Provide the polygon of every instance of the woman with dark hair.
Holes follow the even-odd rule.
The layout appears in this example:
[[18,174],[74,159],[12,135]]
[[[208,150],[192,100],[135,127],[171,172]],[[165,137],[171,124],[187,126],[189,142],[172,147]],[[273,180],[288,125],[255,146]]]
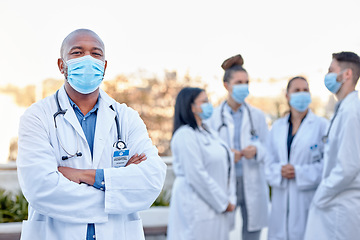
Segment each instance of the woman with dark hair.
[[266,141],[268,133],[268,129],[264,115],[260,110],[249,105],[245,100],[249,93],[249,77],[247,72],[243,67],[244,62],[241,55],[237,55],[223,61],[222,67],[225,71],[223,80],[223,84],[228,93],[227,99],[222,104],[214,110],[214,114],[209,123],[212,128],[218,131],[221,138],[227,142],[233,152],[235,161],[237,205],[240,207],[243,223],[242,230],[242,240],[259,240],[262,227],[267,227],[268,221],[268,208],[269,202],[268,187],[266,181],[264,170],[264,159],[266,155]]
[[274,122],[270,133],[268,145],[268,154],[266,160],[266,175],[268,182],[272,188],[272,204],[268,234],[268,240],[303,240],[305,231],[309,207],[316,189],[321,180],[321,176],[323,165],[323,146],[322,138],[326,133],[328,121],[323,118],[316,116],[308,107],[311,101],[311,97],[307,80],[300,75],[289,80],[287,87],[286,97],[290,108],[290,113],[284,117]]
[[173,168],[176,178],[173,185],[168,228],[168,240],[225,240],[229,238],[229,220],[228,213],[235,209],[235,184],[233,160],[232,155],[226,145],[218,136],[216,132],[210,129],[203,124],[203,120],[207,119],[211,116],[213,109],[204,90],[197,88],[185,88],[181,90],[176,99],[174,119],[174,130],[171,145],[173,156]]

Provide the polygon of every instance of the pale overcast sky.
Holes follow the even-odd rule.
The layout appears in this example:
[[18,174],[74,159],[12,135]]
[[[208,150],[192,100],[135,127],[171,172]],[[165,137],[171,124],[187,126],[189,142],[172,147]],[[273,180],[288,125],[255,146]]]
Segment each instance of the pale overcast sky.
[[330,63],[332,53],[344,50],[360,53],[360,26],[359,1],[328,1],[322,0],[301,1],[279,0],[249,1],[173,0],[130,0],[126,1],[70,0],[57,1],[43,0],[0,0],[0,16],[2,56],[0,60],[1,75],[0,84],[10,83],[21,85],[37,83],[47,78],[62,78],[56,64],[62,39],[70,32],[78,28],[89,28],[98,33],[105,43],[108,63],[106,79],[111,79],[121,73],[131,73],[141,68],[160,74],[164,69],[177,70],[181,73],[189,71],[192,76],[199,76],[216,88],[220,86],[223,72],[220,66],[223,60],[238,53],[242,54],[245,60],[245,66],[252,79],[287,78],[301,74],[308,77],[313,94],[328,95],[327,91],[323,85],[323,77]]

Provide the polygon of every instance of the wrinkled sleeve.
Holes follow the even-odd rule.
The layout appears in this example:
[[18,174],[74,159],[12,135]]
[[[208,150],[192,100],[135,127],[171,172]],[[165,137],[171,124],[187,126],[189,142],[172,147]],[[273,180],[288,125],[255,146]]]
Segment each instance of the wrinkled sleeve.
[[280,188],[282,184],[281,168],[282,166],[280,162],[280,160],[276,150],[276,146],[273,141],[276,141],[276,126],[273,126],[272,130],[270,132],[266,146],[267,146],[267,153],[265,159],[265,174],[268,184],[273,187],[277,187]]
[[104,210],[104,192],[98,190],[91,186],[84,184],[79,184],[72,182],[63,176],[58,170],[58,166],[53,147],[50,141],[48,121],[46,122],[47,116],[43,110],[38,107],[33,105],[24,114],[20,120],[18,146],[19,144],[17,163],[19,183],[23,192],[31,207],[42,214],[62,221],[78,223],[99,222],[106,222],[108,217]]
[[335,197],[350,185],[353,180],[360,172],[360,166],[359,162],[360,158],[360,139],[359,135],[360,125],[360,118],[358,115],[359,111],[344,118],[345,121],[341,123],[342,130],[337,137],[340,139],[336,159],[336,164],[327,177],[322,180],[315,194],[313,201],[319,208],[323,207],[323,208],[327,207],[330,200]]
[[260,163],[264,163],[265,158],[267,153],[267,150],[266,145],[269,133],[267,124],[266,123],[265,118],[263,114],[260,114],[259,117],[259,121],[255,124],[257,124],[258,134],[258,138],[254,141],[252,143],[257,149],[255,160]]
[[113,214],[127,214],[149,208],[161,192],[164,183],[166,172],[166,165],[159,156],[156,148],[149,137],[144,123],[136,111],[128,108],[126,113],[127,119],[121,119],[121,124],[126,124],[129,129],[127,132],[127,144],[133,154],[138,153],[138,154],[145,153],[147,159],[139,164],[130,164],[129,166],[120,168],[110,168],[104,169],[104,177],[106,185],[105,196],[105,212]]

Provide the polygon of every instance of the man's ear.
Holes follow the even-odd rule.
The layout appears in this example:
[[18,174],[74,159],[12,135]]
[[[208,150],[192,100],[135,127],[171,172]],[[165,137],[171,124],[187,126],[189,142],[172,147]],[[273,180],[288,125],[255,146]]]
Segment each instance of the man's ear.
[[227,82],[223,82],[223,84],[226,90],[229,91],[230,87],[230,84]]
[[58,58],[58,62],[57,62],[59,70],[60,70],[61,74],[64,74],[65,70],[63,69],[65,68],[63,60],[60,58]]
[[347,68],[344,73],[346,79],[350,79],[350,81],[353,81],[353,70],[351,68]]
[[104,63],[104,72],[103,76],[105,76],[105,74],[107,66],[107,60],[105,60]]

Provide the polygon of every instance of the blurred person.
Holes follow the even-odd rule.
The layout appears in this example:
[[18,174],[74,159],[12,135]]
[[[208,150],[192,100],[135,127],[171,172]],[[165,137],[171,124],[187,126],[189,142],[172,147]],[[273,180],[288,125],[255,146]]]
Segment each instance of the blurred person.
[[62,43],[58,66],[65,79],[64,85],[53,95],[41,100],[29,107],[21,118],[19,130],[19,146],[17,162],[19,182],[22,190],[29,203],[29,213],[28,220],[23,222],[21,240],[110,239],[139,240],[144,238],[142,223],[137,211],[149,208],[161,191],[165,178],[166,166],[158,155],[158,151],[149,138],[146,128],[138,113],[124,104],[120,104],[99,89],[107,65],[104,44],[97,34],[87,29],[79,29],[70,33]]
[[182,89],[179,93],[176,99],[174,119],[174,127],[173,136],[171,142],[171,148],[173,155],[173,167],[176,178],[173,185],[169,216],[168,231],[168,240],[225,240],[229,238],[229,218],[228,213],[234,211],[236,202],[235,188],[234,167],[232,155],[226,144],[218,136],[217,132],[207,127],[202,121],[210,117],[213,111],[212,105],[208,101],[207,95],[203,89],[186,87]]
[[268,182],[272,189],[272,203],[268,234],[268,240],[303,240],[305,231],[309,207],[316,189],[321,180],[321,175],[323,167],[323,147],[322,138],[326,133],[328,122],[326,119],[316,116],[308,107],[311,102],[311,97],[307,80],[300,75],[289,80],[286,90],[286,98],[290,108],[290,113],[284,117],[275,121],[272,126],[268,140],[268,151],[265,163],[265,171]]
[[235,161],[237,190],[237,204],[240,208],[243,221],[242,236],[242,240],[258,240],[260,237],[261,229],[267,226],[268,222],[268,209],[269,199],[268,188],[265,177],[264,168],[264,159],[266,155],[266,149],[265,145],[268,133],[268,128],[266,123],[264,114],[259,110],[249,105],[245,100],[249,93],[249,77],[247,72],[243,67],[243,58],[239,54],[224,61],[222,67],[225,71],[223,82],[224,86],[228,92],[227,100],[223,102],[215,110],[213,115],[209,121],[209,125],[218,132],[221,138],[231,147]]
[[358,55],[352,52],[341,52],[332,54],[332,61],[330,65],[328,73],[325,77],[325,85],[331,93],[335,94],[338,101],[335,107],[335,112],[323,140],[325,144],[324,151],[324,168],[321,181],[316,191],[310,208],[305,238],[307,240],[354,240],[360,238],[360,127],[360,104],[358,92],[354,90],[360,75],[360,59]]

